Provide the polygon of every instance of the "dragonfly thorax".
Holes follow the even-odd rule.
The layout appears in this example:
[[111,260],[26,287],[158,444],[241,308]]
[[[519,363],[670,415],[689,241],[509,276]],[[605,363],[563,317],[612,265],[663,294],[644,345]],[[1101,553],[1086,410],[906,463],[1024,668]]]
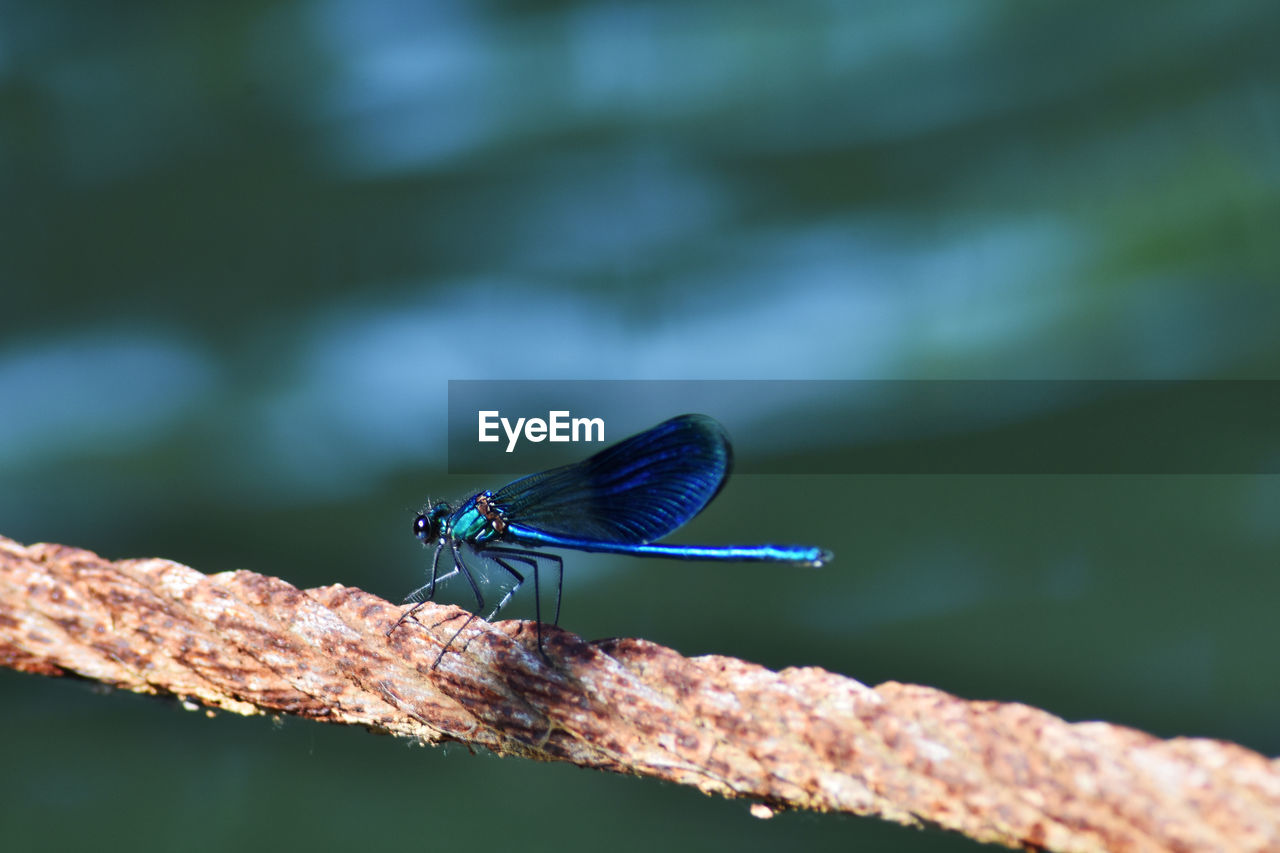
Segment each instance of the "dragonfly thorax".
[[444,531],[445,535],[459,541],[464,541],[475,544],[502,537],[507,528],[505,517],[499,507],[495,505],[492,492],[486,491],[475,495],[460,506],[449,518],[447,522],[448,529]]

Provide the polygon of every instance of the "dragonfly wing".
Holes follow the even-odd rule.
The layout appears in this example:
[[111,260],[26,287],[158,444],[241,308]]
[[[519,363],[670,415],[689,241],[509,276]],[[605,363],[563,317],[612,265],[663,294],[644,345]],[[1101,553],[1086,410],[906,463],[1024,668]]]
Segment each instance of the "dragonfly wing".
[[494,503],[509,521],[559,536],[623,543],[648,543],[667,535],[698,514],[720,491],[732,466],[732,450],[722,425],[706,415],[687,414],[673,418],[610,447],[582,461],[518,479],[494,493]]

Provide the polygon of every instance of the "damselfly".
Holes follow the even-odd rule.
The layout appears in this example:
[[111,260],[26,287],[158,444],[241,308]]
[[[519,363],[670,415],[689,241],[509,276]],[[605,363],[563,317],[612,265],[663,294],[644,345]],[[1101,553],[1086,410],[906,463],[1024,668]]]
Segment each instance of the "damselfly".
[[[414,535],[434,549],[429,581],[404,599],[415,604],[388,630],[388,635],[434,596],[439,583],[460,573],[466,579],[476,599],[476,609],[442,649],[435,665],[460,633],[486,606],[474,572],[475,561],[488,561],[504,570],[515,582],[486,618],[492,620],[526,579],[518,565],[533,571],[538,647],[542,651],[539,567],[553,563],[558,573],[554,625],[559,623],[564,559],[538,549],[549,548],[687,560],[762,561],[820,566],[831,559],[831,552],[815,547],[771,544],[710,546],[655,543],[701,512],[724,486],[732,465],[732,450],[724,427],[704,414],[685,414],[666,421],[603,450],[582,461],[523,477],[495,491],[478,492],[456,507],[438,502],[414,518]],[[441,553],[448,551],[453,567],[444,575],[439,574]]]

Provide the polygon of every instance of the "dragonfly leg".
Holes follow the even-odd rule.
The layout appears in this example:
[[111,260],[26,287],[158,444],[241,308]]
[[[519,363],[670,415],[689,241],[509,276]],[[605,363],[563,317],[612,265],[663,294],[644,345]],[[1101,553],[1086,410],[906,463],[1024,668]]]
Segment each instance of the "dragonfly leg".
[[438,584],[458,574],[459,570],[455,564],[453,568],[442,576],[438,576],[438,567],[440,554],[443,549],[443,544],[439,544],[434,554],[429,582],[414,590],[405,597],[402,603],[420,603],[433,600]]
[[442,577],[437,578],[438,566],[443,543],[438,543],[433,556],[430,579],[427,584],[415,590],[405,597],[402,603],[414,602],[414,606],[402,614],[387,632],[387,637],[391,635],[403,622],[411,616],[425,603],[433,599],[438,579],[442,581],[458,573],[456,563],[453,569]]
[[437,668],[442,660],[445,653],[467,626],[477,618],[478,612],[484,610],[484,598],[470,569],[462,558],[457,541],[449,543],[451,550],[456,571],[460,572],[467,580],[476,598],[476,610],[468,615],[462,626],[456,631],[442,647],[432,667],[433,670]]
[[499,556],[487,554],[482,555],[491,559],[516,579],[516,583],[509,589],[491,612],[485,617],[487,621],[491,621],[506,605],[525,580],[524,576]]
[[553,625],[558,627],[561,608],[563,581],[563,559],[559,555],[553,554],[547,554],[546,556],[556,562],[557,566],[557,588],[555,613],[553,621]]
[[[432,600],[436,591],[439,556],[443,547],[443,542],[438,542],[433,558],[431,573],[427,589],[426,600]],[[454,566],[449,575],[457,573],[458,569],[455,561]]]
[[[543,559],[552,560],[557,563],[559,575],[562,585],[563,567],[563,560],[557,555],[527,550],[494,546],[484,549],[484,555],[497,562],[522,581],[524,580],[512,567],[506,564],[502,558],[519,561],[528,565],[533,573],[535,592],[535,624],[539,651],[545,660],[549,660],[544,650],[541,628],[542,624],[539,561]],[[556,617],[554,624],[558,625],[560,606],[560,586],[557,590]]]
[[[540,599],[537,560],[531,557],[522,555],[507,555],[506,559],[517,560],[528,564],[532,569],[534,578],[535,594],[535,627],[538,649],[543,658],[549,662],[543,644],[543,639],[541,630]],[[506,564],[503,558],[494,555],[490,558],[507,568],[512,574],[517,574],[513,568]]]

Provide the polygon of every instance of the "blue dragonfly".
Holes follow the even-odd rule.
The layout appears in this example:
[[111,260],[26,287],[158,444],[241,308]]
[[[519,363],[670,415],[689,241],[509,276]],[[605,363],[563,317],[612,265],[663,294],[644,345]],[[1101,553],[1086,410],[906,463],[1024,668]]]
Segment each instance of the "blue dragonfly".
[[[455,507],[441,501],[414,518],[413,534],[429,547],[434,545],[429,581],[404,598],[413,604],[388,631],[388,636],[435,595],[438,584],[461,573],[477,600],[475,610],[442,648],[434,666],[438,666],[446,650],[486,605],[475,575],[475,563],[491,563],[509,574],[514,583],[485,619],[492,621],[526,580],[520,566],[533,572],[538,648],[542,655],[540,567],[555,564],[557,579],[554,625],[559,625],[564,559],[543,548],[687,560],[778,562],[821,567],[833,554],[818,547],[767,544],[710,546],[656,543],[700,513],[722,489],[732,468],[732,450],[725,429],[712,417],[689,413],[669,419],[580,461],[523,477],[495,491],[481,491]],[[440,575],[441,554],[449,552],[452,569]]]

